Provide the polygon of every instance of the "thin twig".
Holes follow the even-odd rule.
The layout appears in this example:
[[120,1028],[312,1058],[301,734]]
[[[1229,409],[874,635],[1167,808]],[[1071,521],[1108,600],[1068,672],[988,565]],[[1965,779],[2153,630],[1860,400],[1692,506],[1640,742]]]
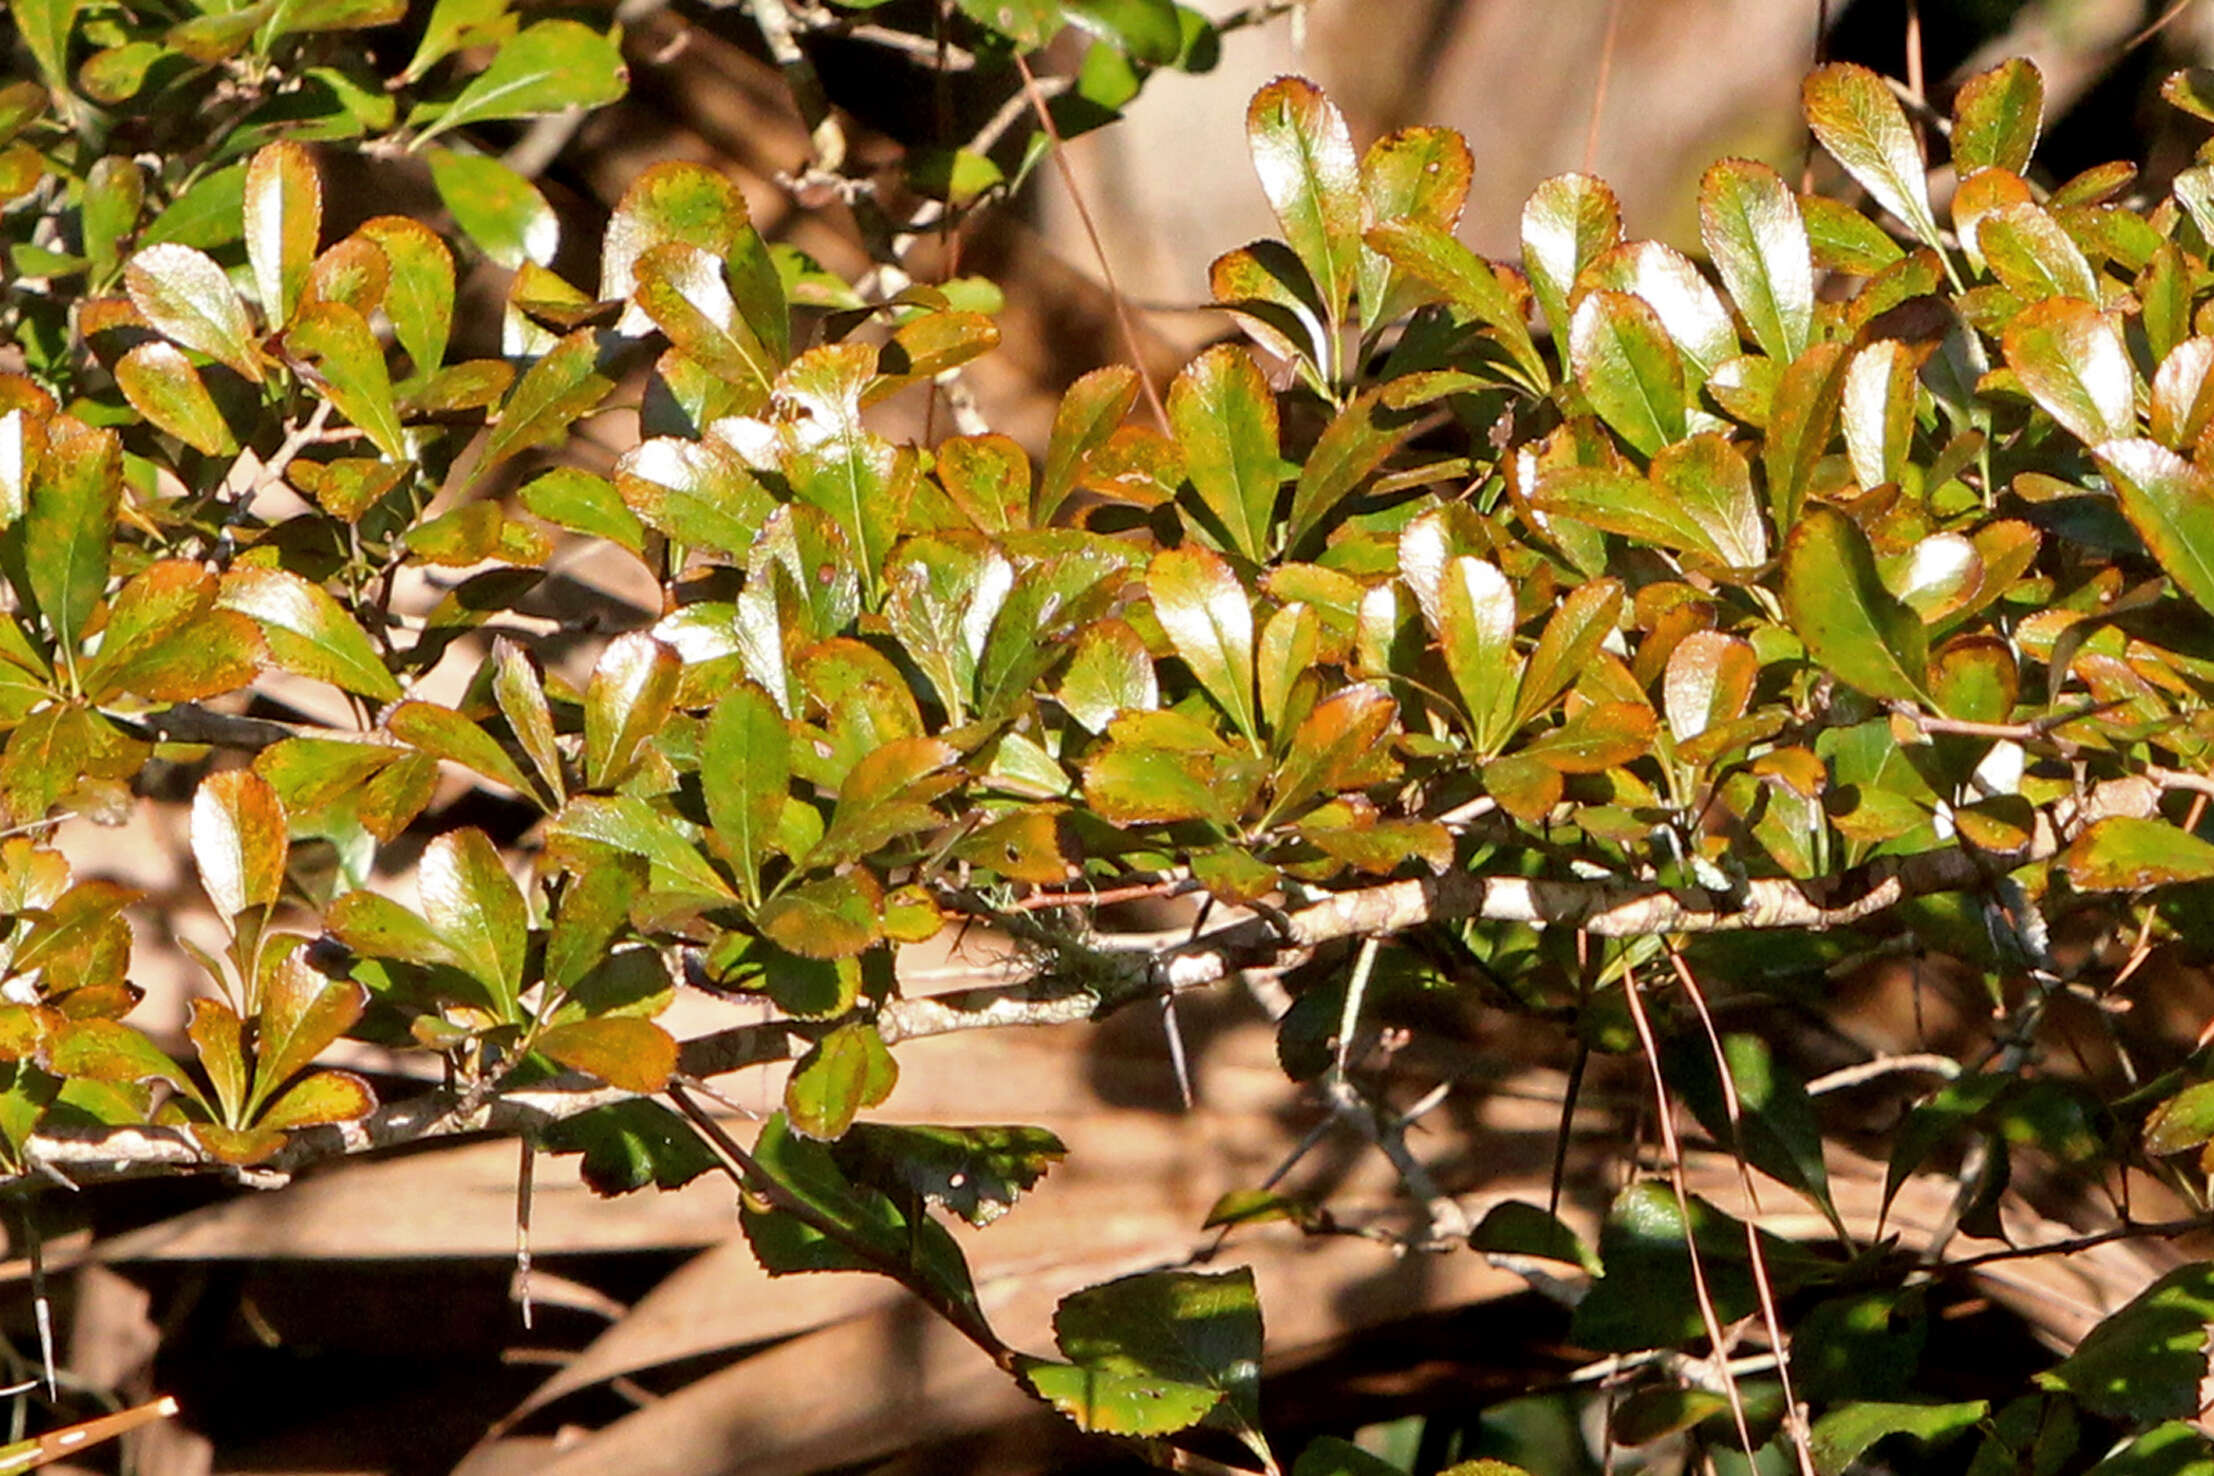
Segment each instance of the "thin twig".
[[1110,261],[1073,170],[1066,157],[1065,144],[1027,61],[1018,53],[1013,57],[1025,92],[1050,144],[1052,157],[1099,266],[1125,348],[1149,406],[1161,431],[1166,435],[1171,429],[1165,408],[1152,381],[1126,298],[1118,286]]

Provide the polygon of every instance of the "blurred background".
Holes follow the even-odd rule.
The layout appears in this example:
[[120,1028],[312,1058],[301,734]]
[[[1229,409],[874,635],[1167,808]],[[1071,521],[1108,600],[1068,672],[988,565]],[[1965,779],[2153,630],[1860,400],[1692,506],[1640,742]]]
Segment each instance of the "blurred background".
[[[1107,1470],[1116,1462],[1038,1411],[971,1350],[875,1278],[764,1279],[740,1240],[723,1185],[597,1202],[558,1158],[537,1174],[535,1325],[512,1304],[516,1145],[485,1141],[335,1166],[278,1195],[201,1183],[124,1186],[46,1201],[47,1267],[71,1377],[121,1400],[175,1392],[188,1417],[137,1441],[127,1458],[148,1476],[228,1471],[703,1476],[718,1472]],[[1067,156],[1156,374],[1232,328],[1205,305],[1208,261],[1275,228],[1247,161],[1242,115],[1255,87],[1286,70],[1316,78],[1349,116],[1357,146],[1410,122],[1448,123],[1470,139],[1477,177],[1462,235],[1483,253],[1513,257],[1521,201],[1546,176],[1588,168],[1620,191],[1629,230],[1694,249],[1693,183],[1715,157],[1747,154],[1834,186],[1808,159],[1797,80],[1818,59],[1853,59],[1900,79],[1942,110],[1959,78],[2008,54],[2034,57],[2048,82],[2046,168],[2060,176],[2117,157],[2148,165],[2140,187],[2157,195],[2207,131],[2156,98],[2161,77],[2214,56],[2214,3],[2126,0],[1331,0],[1249,6],[1209,0],[1210,13],[1241,19],[1206,75],[1157,75],[1123,121],[1070,140]],[[1204,1251],[1200,1222],[1219,1193],[1258,1185],[1323,1116],[1283,1079],[1262,1005],[1230,988],[1186,1011],[1197,1104],[1183,1109],[1155,1018],[907,1046],[895,1119],[1038,1122],[1063,1136],[1072,1161],[971,1247],[992,1313],[1015,1343],[1041,1347],[1054,1297],[1071,1286]],[[1589,1461],[1567,1405],[1497,1410],[1493,1390],[1570,1369],[1558,1312],[1473,1255],[1403,1259],[1364,1239],[1305,1240],[1282,1228],[1237,1239],[1227,1254],[1257,1267],[1270,1324],[1268,1409],[1293,1433],[1377,1425],[1414,1444],[1443,1427],[1551,1473]],[[562,272],[583,282],[609,206],[651,161],[705,161],[740,182],[762,228],[850,278],[870,267],[851,217],[833,201],[799,205],[783,181],[807,159],[808,139],[744,4],[625,0],[632,96],[565,135],[516,138],[567,225]],[[1071,379],[1124,355],[1099,265],[1063,181],[1041,166],[1018,197],[938,241],[935,268],[999,281],[1005,344],[969,374],[988,421],[1036,444]],[[1415,1141],[1440,1181],[1478,1213],[1495,1199],[1544,1195],[1567,1067],[1471,1009],[1406,1069],[1455,1088]],[[847,34],[809,43],[858,156],[895,180],[908,153],[968,137],[1016,96],[1005,69],[935,74],[928,58]],[[137,930],[148,1017],[180,1021],[189,970],[173,940],[200,927],[179,814],[150,808],[125,832],[72,825],[62,837],[81,867],[146,889]],[[2143,1285],[2142,1253],[2112,1246],[2058,1281],[2026,1280],[1932,1324],[1965,1366],[2005,1376]],[[1901,967],[1852,981],[1851,1028],[1873,1049],[1945,1048],[1981,1025],[1969,980]],[[1588,1087],[1572,1127],[1571,1210],[1588,1224],[1644,1130],[1638,1077]],[[1342,1208],[1389,1214],[1394,1180],[1364,1145],[1325,1138],[1290,1181]],[[602,630],[638,627],[651,616],[614,575],[576,563],[564,599],[594,602]],[[990,947],[974,939],[911,964],[908,988],[941,989],[992,967]],[[35,1365],[28,1262],[7,1265],[6,1353],[19,1373]],[[2184,1038],[2208,1015],[2206,982],[2180,975],[2162,993]],[[1842,1200],[1872,1206],[1881,1166],[1833,1162]],[[681,1035],[727,1023],[740,1005],[694,998],[671,1023]],[[933,0],[890,0],[871,20],[928,32]],[[734,1112],[775,1103],[780,1079],[724,1081]],[[440,798],[447,827],[496,802],[459,785]],[[1735,1174],[1701,1158],[1696,1186],[1731,1204]],[[497,333],[498,277],[475,282],[481,333]],[[1074,36],[1047,57],[1047,80],[1082,64]],[[1906,1195],[1892,1226],[1944,1211]],[[596,423],[611,458],[626,432],[611,415]],[[1903,1100],[1877,1092],[1865,1110],[1887,1122]]]

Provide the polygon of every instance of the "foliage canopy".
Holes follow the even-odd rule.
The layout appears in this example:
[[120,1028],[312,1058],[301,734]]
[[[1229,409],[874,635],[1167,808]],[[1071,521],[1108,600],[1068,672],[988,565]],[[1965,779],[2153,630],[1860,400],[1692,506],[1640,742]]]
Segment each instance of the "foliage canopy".
[[[1948,124],[1953,194],[1933,201],[1920,132],[1879,77],[1840,63],[1807,78],[1807,121],[1869,207],[1801,193],[1764,163],[1717,162],[1697,200],[1706,263],[1625,234],[1605,183],[1564,174],[1528,201],[1518,265],[1487,262],[1454,239],[1472,167],[1457,135],[1418,126],[1361,147],[1315,86],[1284,77],[1253,98],[1247,140],[1283,235],[1222,256],[1210,286],[1286,387],[1241,343],[1206,349],[1142,417],[1135,369],[1100,369],[1069,387],[1040,455],[980,424],[925,443],[886,436],[870,407],[945,392],[997,341],[989,283],[911,281],[892,254],[860,285],[761,235],[732,184],[692,163],[647,169],[605,223],[595,280],[557,273],[561,221],[487,130],[618,98],[626,70],[613,35],[490,0],[279,0],[191,15],[15,0],[16,45],[37,71],[0,89],[0,579],[0,1158],[15,1188],[222,1167],[263,1183],[332,1156],[488,1126],[570,1155],[603,1194],[729,1173],[753,1249],[772,1272],[864,1271],[897,1278],[1054,1409],[1146,1453],[1314,1474],[1388,1469],[1344,1440],[1275,1452],[1260,1395],[1263,1309],[1245,1272],[1180,1266],[1071,1294],[1046,1357],[1001,1341],[946,1220],[988,1225],[1046,1179],[1063,1145],[1034,1127],[880,1122],[913,1037],[1097,1016],[1257,973],[1282,978],[1281,1064],[1393,1159],[1421,1213],[1405,1244],[1525,1269],[1574,1305],[1569,1340],[1630,1370],[1609,1435],[1834,1476],[1889,1437],[1972,1438],[1972,1471],[2201,1469],[2206,1266],[2165,1276],[2011,1401],[1931,1402],[1916,1324],[1954,1236],[1899,1246],[1832,1196],[1825,1111],[1780,1042],[1871,949],[1948,955],[1989,983],[1992,1050],[1948,1067],[1889,1137],[1886,1197],[1924,1170],[1954,1171],[1960,1231],[1996,1235],[2011,1174],[2165,1186],[2195,1209],[2214,1121],[2206,1055],[2180,1052],[2119,1093],[2051,1069],[2057,1001],[2113,1002],[2155,942],[2206,953],[2214,731],[2214,162],[2152,197],[2125,164],[2054,182],[2034,172],[2043,83],[2017,60],[1961,87]],[[1444,1001],[1526,1019],[1571,1055],[1645,1059],[1671,1155],[1676,1113],[1821,1216],[1820,1241],[1785,1240],[1686,1192],[1654,1158],[1586,1242],[1548,1206],[1503,1202],[1475,1222],[1411,1151],[1378,1030],[1420,1029]],[[128,889],[71,871],[50,833],[147,804],[185,774],[197,872],[228,933],[177,1053],[134,1028]],[[1210,65],[1215,28],[1168,0],[959,0],[963,55],[1002,69],[1073,23],[1095,39],[1057,126],[1104,120],[1157,68]],[[661,605],[612,638],[530,616],[563,552],[587,544],[632,558]],[[956,218],[1011,190],[1050,144],[915,160],[916,224]],[[896,953],[976,920],[1020,944],[1020,968],[952,996],[904,988]],[[399,213],[346,222],[325,181],[336,156],[429,179],[454,230]],[[401,1101],[318,1059],[344,1037],[437,1057],[450,1087]],[[747,1144],[706,1110],[705,1078],[791,1059],[783,1106]],[[1199,922],[1168,938],[1095,933],[1085,916],[1100,893],[1205,899]],[[680,986],[767,1000],[775,1019],[679,1042],[656,1020]],[[1217,1206],[1214,1223],[1380,1234],[1260,1185]],[[832,175],[841,161],[782,4],[754,6]],[[510,835],[452,823],[433,801],[451,773],[531,813]],[[465,313],[459,285],[480,260],[508,271],[495,344]],[[580,427],[624,410],[639,433],[603,471],[579,453]],[[2171,101],[2213,119],[2205,77],[2179,73]]]

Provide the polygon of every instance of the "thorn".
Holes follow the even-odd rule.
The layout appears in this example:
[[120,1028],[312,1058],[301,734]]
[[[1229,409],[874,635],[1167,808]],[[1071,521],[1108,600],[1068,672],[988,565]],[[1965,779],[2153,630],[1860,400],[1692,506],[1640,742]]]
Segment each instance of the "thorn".
[[1172,1066],[1176,1077],[1183,1109],[1189,1113],[1195,1105],[1186,1052],[1175,1010],[1175,993],[1169,990],[1162,995],[1163,1020]]
[[42,1372],[49,1399],[58,1400],[58,1381],[55,1360],[52,1309],[47,1287],[43,1253],[43,1240],[29,1205],[25,1203],[21,1212],[30,1267],[35,1321],[40,1351]]
[[517,1186],[516,1231],[516,1264],[513,1295],[520,1307],[522,1327],[527,1331],[534,1330],[534,1308],[531,1283],[532,1255],[530,1245],[530,1225],[533,1196],[535,1149],[533,1141],[526,1135],[520,1139],[520,1153]]

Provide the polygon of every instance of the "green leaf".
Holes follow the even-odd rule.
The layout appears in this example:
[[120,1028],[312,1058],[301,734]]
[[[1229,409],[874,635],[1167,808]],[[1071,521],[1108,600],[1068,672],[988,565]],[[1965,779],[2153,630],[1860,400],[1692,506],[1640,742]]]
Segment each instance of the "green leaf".
[[1155,614],[1177,655],[1250,743],[1258,745],[1261,736],[1254,701],[1254,633],[1248,593],[1222,558],[1195,545],[1156,554],[1146,579]]
[[1174,65],[1183,51],[1183,35],[1176,5],[1169,0],[1059,0],[1068,20],[1127,54],[1133,60],[1151,66]]
[[196,790],[191,811],[191,846],[201,882],[220,914],[229,922],[251,908],[274,906],[282,891],[289,843],[286,812],[272,785],[251,770],[232,770],[209,776]]
[[872,593],[900,529],[917,476],[913,448],[899,447],[867,430],[861,422],[860,394],[875,371],[876,351],[864,344],[848,342],[811,350],[787,366],[780,380],[780,392],[808,416],[804,447],[795,444],[786,468],[795,497],[828,513],[846,537]]
[[1811,346],[1785,369],[1773,395],[1762,457],[1771,517],[1776,528],[1787,531],[1797,525],[1805,496],[1837,425],[1850,357],[1846,344],[1818,343]]
[[243,1021],[228,1004],[218,999],[201,998],[190,1001],[186,1032],[209,1079],[223,1122],[243,1127],[247,1121],[246,1100],[249,1090],[249,1070],[246,1060]]
[[1859,184],[1928,246],[1941,250],[1941,238],[1928,201],[1925,161],[1916,136],[1884,81],[1873,72],[1852,63],[1831,63],[1814,70],[1803,83],[1802,98],[1809,125],[1819,141]]
[[672,342],[707,370],[743,390],[742,404],[757,405],[765,400],[779,366],[746,321],[724,275],[721,261],[701,248],[672,241],[647,248],[634,263],[633,301]]
[[1171,1434],[1197,1424],[1223,1400],[1222,1390],[1142,1373],[1129,1373],[1025,1358],[1019,1373],[1034,1393],[1088,1433],[1144,1437]]
[[1355,284],[1362,250],[1363,204],[1359,163],[1343,116],[1313,83],[1298,77],[1282,77],[1261,88],[1248,106],[1246,126],[1256,172],[1289,243],[1309,272],[1320,293],[1327,318],[1334,321],[1343,314]]
[[319,243],[323,206],[320,181],[312,156],[298,143],[283,140],[258,150],[247,167],[243,201],[243,226],[248,256],[265,321],[274,327],[289,323],[299,305]]
[[2202,1406],[2200,1387],[2207,1374],[2206,1329],[2214,1320],[2214,1262],[2202,1262],[2173,1269],[2093,1328],[2059,1366],[2037,1376],[2039,1385],[2073,1395],[2087,1410],[2104,1417],[2137,1423],[2197,1417]]
[[554,823],[554,833],[609,846],[619,851],[644,857],[653,867],[653,890],[672,892],[711,904],[736,902],[737,896],[670,820],[636,797],[583,796],[570,800]]
[[343,415],[365,433],[380,452],[396,463],[411,459],[395,405],[384,350],[360,312],[339,302],[315,301],[304,306],[286,332],[285,341],[290,348],[314,361],[321,374],[320,390]]
[[1215,1419],[1265,1458],[1258,1403],[1263,1333],[1261,1312],[1250,1270],[1241,1269],[1219,1274],[1179,1271],[1141,1273],[1075,1292],[1061,1300],[1054,1317],[1054,1332],[1061,1352],[1085,1369],[1132,1378],[1168,1380],[1215,1391],[1222,1402]]
[[486,446],[479,474],[518,452],[569,435],[576,420],[596,409],[613,388],[613,381],[599,372],[600,356],[596,335],[591,328],[580,328],[561,339],[522,375],[504,403]]
[[28,507],[19,526],[20,556],[27,573],[12,579],[19,591],[27,588],[63,650],[74,651],[105,589],[123,482],[122,450],[114,432],[85,425],[66,415],[47,423],[47,446],[30,486]]
[[853,1179],[907,1192],[980,1228],[998,1220],[1068,1152],[1058,1136],[1042,1128],[1019,1126],[900,1126],[861,1122],[846,1132],[836,1155]]
[[758,897],[761,867],[775,849],[777,831],[791,781],[789,732],[772,699],[753,683],[741,683],[729,691],[712,710],[702,738],[700,772],[703,794],[717,843],[731,861],[749,898]]
[[382,306],[413,366],[412,379],[424,380],[442,368],[451,332],[455,295],[455,268],[447,245],[425,225],[411,218],[387,215],[374,218],[360,226],[358,235],[376,245],[384,254],[390,274]]
[[[1461,218],[1473,175],[1473,156],[1464,138],[1451,128],[1418,126],[1399,130],[1374,141],[1362,156],[1360,171],[1367,220],[1375,223],[1420,222],[1449,236]],[[1361,256],[1357,290],[1364,334],[1401,316],[1419,303],[1420,296],[1386,256],[1371,248]]]
[[206,173],[162,210],[140,235],[141,245],[176,244],[210,251],[240,240],[246,160]]
[[1898,481],[1906,465],[1914,431],[1919,389],[1915,354],[1898,340],[1884,339],[1870,343],[1854,355],[1847,368],[1840,397],[1840,419],[1854,475],[1864,489]]
[[385,728],[396,738],[432,758],[457,764],[476,774],[525,796],[531,793],[529,781],[497,741],[481,727],[456,711],[426,701],[410,700],[398,704],[385,717]]
[[2099,820],[2067,846],[2056,865],[2077,890],[2087,892],[2138,891],[2166,884],[2214,878],[2214,844],[2160,820],[2120,816]]
[[2091,1476],[2207,1476],[2214,1468],[2214,1443],[2191,1421],[2170,1421],[2154,1427],[2107,1456],[2090,1468]]
[[737,454],[719,439],[691,440],[674,437],[655,437],[630,448],[615,464],[615,487],[622,500],[649,526],[681,544],[743,558],[754,550],[775,503]]
[[1226,343],[1206,351],[1177,377],[1168,396],[1168,410],[1192,485],[1236,551],[1257,563],[1266,557],[1282,473],[1276,401],[1260,371],[1245,351]]
[[2010,57],[1996,66],[1967,79],[1955,95],[1953,106],[1954,125],[1950,141],[1954,166],[1961,178],[1986,168],[2004,169],[2019,175],[2026,172],[2041,130],[2044,98],[2044,79],[2035,63],[2023,57]]
[[643,554],[646,529],[608,480],[574,467],[561,467],[547,472],[524,485],[516,496],[527,510],[566,529],[609,541],[635,554]]
[[595,666],[584,700],[584,770],[586,786],[602,790],[617,787],[637,769],[647,744],[658,734],[673,707],[682,664],[675,651],[643,632],[629,632],[610,643]]
[[1046,527],[1075,486],[1089,456],[1107,442],[1133,406],[1141,384],[1136,371],[1122,364],[1089,371],[1069,387],[1056,411],[1041,480],[1030,521],[1032,527]]
[[178,243],[148,246],[133,255],[125,270],[125,283],[134,306],[149,324],[181,346],[219,361],[257,384],[264,375],[245,308],[220,265],[200,251]]
[[492,121],[545,115],[573,107],[597,107],[620,99],[628,78],[619,47],[612,38],[573,20],[544,20],[525,27],[496,47],[491,64],[434,116],[432,105],[420,103],[407,121],[410,128],[422,127],[411,146],[418,148],[446,130]]
[[1439,592],[1437,630],[1441,650],[1470,725],[1470,735],[1478,754],[1486,758],[1496,755],[1509,736],[1523,666],[1513,647],[1517,616],[1514,589],[1494,564],[1464,555],[1447,563]]
[[436,0],[414,53],[398,80],[412,84],[443,58],[467,47],[502,44],[513,35],[517,22],[510,12],[511,0]]
[[8,9],[49,88],[64,97],[70,93],[69,45],[82,0],[10,0]]
[[1704,383],[1721,364],[1739,356],[1742,349],[1737,328],[1721,298],[1685,255],[1655,241],[1636,241],[1613,247],[1588,267],[1586,280],[1593,286],[1632,294],[1653,310],[1681,357],[1689,386],[1695,388]]
[[1806,644],[1809,654],[1833,675],[1873,697],[1911,702],[1922,699],[1928,675],[1927,637],[1920,616],[1890,594],[1879,578],[1867,537],[1849,517],[1827,507],[1810,510],[1793,530],[1783,553],[1783,604],[1791,627]]
[[1152,661],[1142,638],[1125,622],[1109,619],[1088,626],[1077,641],[1075,651],[1063,673],[1055,700],[1089,731],[1099,735],[1124,711],[1153,709],[1159,706],[1160,695]]
[[368,1001],[368,989],[351,979],[334,979],[316,970],[309,960],[309,945],[302,945],[289,952],[267,978],[256,1021],[256,1061],[254,1093],[248,1109],[250,1117],[270,1095],[305,1068],[360,1020]]
[[1602,578],[1575,587],[1556,609],[1527,660],[1509,726],[1516,729],[1545,710],[1583,676],[1607,637],[1615,631],[1624,601],[1624,587],[1614,578]]
[[2205,470],[2150,440],[2112,440],[2096,447],[2092,455],[2121,503],[2122,510],[2149,550],[2180,589],[2203,609],[2214,611],[2214,481]]
[[1575,311],[1569,331],[1569,361],[1587,399],[1605,422],[1647,458],[1686,435],[1688,402],[1682,360],[1657,313],[1640,298],[1621,292],[1598,290],[1584,296]]
[[592,1075],[619,1089],[645,1094],[661,1091],[678,1068],[678,1045],[665,1029],[653,1021],[629,1016],[602,1016],[553,1025],[536,1036],[535,1050],[560,1064]]
[[259,625],[273,662],[282,669],[380,701],[396,701],[403,692],[361,629],[324,588],[279,568],[235,568],[224,576],[218,599],[220,606],[247,615]]
[[1810,1451],[1817,1476],[1841,1476],[1872,1446],[1888,1436],[1906,1434],[1925,1444],[1942,1442],[1978,1425],[1989,1412],[1987,1400],[1935,1405],[1865,1402],[1851,1403],[1825,1413],[1812,1427]]
[[1367,232],[1365,242],[1394,268],[1443,296],[1444,300],[1494,332],[1507,349],[1518,370],[1521,384],[1535,394],[1549,388],[1549,377],[1530,334],[1522,306],[1508,293],[1490,264],[1454,238],[1445,227],[1426,220],[1411,218],[1386,221]]
[[1737,1032],[1721,1037],[1721,1058],[1728,1077],[1727,1089],[1717,1068],[1712,1041],[1702,1032],[1695,1032],[1681,1047],[1668,1078],[1709,1134],[1752,1166],[1807,1198],[1828,1216],[1844,1238],[1850,1239],[1831,1200],[1820,1123],[1802,1081],[1776,1058],[1763,1038]]
[[1794,362],[1809,344],[1814,316],[1814,284],[1808,235],[1795,194],[1771,167],[1754,161],[1727,158],[1711,166],[1701,181],[1699,196],[1701,236],[1716,269],[1763,352],[1780,364]]
[[2153,1156],[2163,1156],[2198,1148],[2214,1138],[2214,1082],[2200,1081],[2189,1086],[2160,1104],[2146,1122],[2143,1139],[2146,1154]]
[[200,376],[181,349],[166,341],[150,340],[133,347],[114,367],[116,383],[132,406],[152,424],[208,456],[227,455],[236,451],[236,442]]
[[836,1140],[844,1135],[861,1109],[878,1105],[888,1098],[898,1079],[898,1067],[871,1022],[851,1021],[823,1037],[797,1062],[787,1083],[784,1099],[787,1119],[793,1131],[818,1140]]
[[1065,23],[1062,0],[956,0],[959,10],[977,23],[1005,36],[1024,52],[1040,50],[1059,33]]
[[464,233],[496,264],[514,271],[528,261],[543,267],[551,263],[559,244],[559,219],[531,182],[496,159],[433,147],[427,156],[434,187]]
[[96,279],[104,279],[116,265],[118,244],[135,228],[144,202],[144,176],[137,161],[113,155],[97,160],[84,178],[80,215],[85,251]]
[[1534,1256],[1580,1267],[1596,1277],[1602,1269],[1598,1258],[1584,1243],[1581,1237],[1556,1215],[1520,1201],[1508,1200],[1494,1205],[1470,1234],[1471,1247],[1495,1255]]
[[717,1161],[684,1118],[649,1100],[632,1099],[594,1110],[546,1127],[541,1146],[550,1153],[582,1153],[580,1175],[594,1194],[605,1197],[629,1193],[651,1185],[665,1190],[678,1188],[716,1167]]
[[2040,205],[2027,201],[1999,206],[1977,218],[1973,227],[1977,246],[1992,274],[2021,302],[2034,303],[2058,296],[2096,302],[2099,296],[2098,279],[2081,249],[2056,219]]
[[[1748,1226],[1699,1198],[1689,1198],[1689,1218],[1671,1186],[1647,1180],[1632,1185],[1617,1196],[1602,1227],[1599,1257],[1605,1269],[1575,1311],[1570,1332],[1577,1345],[1597,1351],[1629,1351],[1688,1343],[1708,1335],[1701,1302],[1708,1303],[1723,1326],[1757,1311],[1762,1304],[1748,1247]],[[1779,1299],[1828,1267],[1796,1244],[1764,1233],[1757,1238],[1769,1285]],[[1696,1245],[1704,1282],[1694,1278],[1689,1251]]]
[[1292,492],[1290,522],[1284,539],[1287,549],[1298,546],[1411,436],[1421,418],[1418,410],[1394,410],[1379,387],[1360,393],[1331,419],[1309,453]]
[[1620,204],[1605,183],[1586,174],[1568,173],[1542,181],[1524,205],[1521,220],[1522,258],[1533,292],[1559,345],[1565,350],[1570,322],[1568,300],[1578,277],[1591,262],[1620,242],[1622,235]]
[[425,918],[451,955],[456,966],[484,987],[496,1012],[506,1021],[519,1020],[517,997],[522,986],[528,919],[524,900],[504,868],[498,850],[481,830],[469,828],[438,835],[425,850],[418,870],[418,886]]

